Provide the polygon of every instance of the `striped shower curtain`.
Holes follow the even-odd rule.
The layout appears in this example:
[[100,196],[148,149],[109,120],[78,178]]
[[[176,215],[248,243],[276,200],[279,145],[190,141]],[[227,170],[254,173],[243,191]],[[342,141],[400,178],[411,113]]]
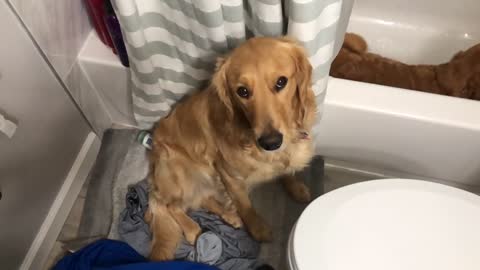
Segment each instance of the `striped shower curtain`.
[[272,36],[289,35],[300,41],[305,47],[309,55],[309,59],[313,67],[313,87],[319,106],[323,101],[331,62],[340,48],[352,5],[353,0],[111,0],[121,25],[130,61],[133,112],[140,128],[150,128],[154,122],[167,115],[174,103],[191,91],[206,86],[214,68],[216,57],[225,53],[234,48],[250,37],[257,36]]

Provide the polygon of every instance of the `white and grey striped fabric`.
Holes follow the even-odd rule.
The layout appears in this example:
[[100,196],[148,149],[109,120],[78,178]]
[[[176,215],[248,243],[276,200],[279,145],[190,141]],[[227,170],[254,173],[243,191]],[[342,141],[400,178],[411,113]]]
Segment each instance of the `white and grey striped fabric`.
[[351,10],[353,0],[112,0],[121,24],[130,62],[134,115],[140,127],[149,128],[155,122],[168,113],[172,105],[188,92],[206,86],[213,70],[216,57],[227,52],[252,36],[274,36],[289,35],[300,41],[306,48],[314,70],[313,79],[315,93],[320,105],[323,101],[331,62],[340,47]]

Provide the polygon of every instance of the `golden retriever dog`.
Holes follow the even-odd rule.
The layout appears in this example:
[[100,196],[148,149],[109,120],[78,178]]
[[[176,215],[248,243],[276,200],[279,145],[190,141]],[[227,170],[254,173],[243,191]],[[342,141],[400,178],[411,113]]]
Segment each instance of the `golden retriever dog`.
[[330,75],[334,77],[378,84],[433,93],[476,100],[480,100],[480,44],[475,45],[464,51],[459,52],[448,62],[437,65],[421,64],[423,65],[413,65],[407,64],[372,53],[367,52],[368,47],[366,41],[359,35],[352,33],[346,33],[343,45],[339,53],[334,60],[331,67]]
[[196,92],[178,104],[168,116],[157,123],[153,135],[153,147],[149,157],[151,166],[150,179],[149,210],[145,216],[153,234],[150,258],[154,260],[173,259],[175,250],[183,234],[187,242],[194,243],[202,229],[187,215],[186,211],[204,208],[220,216],[232,226],[239,227],[243,224],[257,241],[269,241],[273,237],[270,228],[254,209],[249,198],[249,192],[253,186],[280,177],[288,193],[299,202],[308,202],[311,194],[303,181],[295,173],[307,166],[313,155],[312,141],[308,136],[315,119],[316,106],[311,84],[312,68],[302,47],[289,38],[251,38],[224,58],[218,60],[216,69],[210,84],[206,89]]

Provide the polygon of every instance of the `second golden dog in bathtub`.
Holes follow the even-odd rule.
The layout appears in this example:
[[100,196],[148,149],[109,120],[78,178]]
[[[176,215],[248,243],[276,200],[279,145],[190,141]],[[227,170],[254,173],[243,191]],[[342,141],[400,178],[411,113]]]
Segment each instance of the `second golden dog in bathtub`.
[[249,191],[254,185],[280,177],[289,194],[298,201],[305,202],[310,201],[310,193],[303,180],[296,177],[295,172],[304,168],[311,160],[313,153],[312,141],[307,136],[314,122],[316,106],[311,84],[312,68],[301,46],[287,38],[253,38],[243,44],[226,57],[218,61],[216,71],[208,88],[197,92],[177,105],[170,115],[157,123],[153,137],[153,149],[150,154],[151,170],[151,190],[146,218],[150,225],[153,235],[151,258],[155,260],[173,259],[175,249],[183,234],[188,242],[193,243],[200,232],[200,226],[186,215],[186,210],[204,208],[217,214],[233,226],[238,227],[243,223],[254,238],[260,241],[269,241],[273,237],[270,228],[255,210],[249,198]]

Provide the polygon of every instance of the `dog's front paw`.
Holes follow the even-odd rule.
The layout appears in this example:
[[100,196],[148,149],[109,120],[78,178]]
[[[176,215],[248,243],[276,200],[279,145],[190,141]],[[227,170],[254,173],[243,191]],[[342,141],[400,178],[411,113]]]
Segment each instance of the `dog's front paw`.
[[175,256],[175,251],[173,250],[171,250],[166,247],[162,245],[156,245],[154,244],[151,249],[151,252],[149,256],[149,259],[153,261],[166,261],[173,260]]
[[311,200],[311,194],[309,189],[305,184],[300,182],[300,183],[297,184],[293,186],[289,189],[289,192],[292,198],[296,201],[302,203],[309,203]]
[[200,227],[197,223],[193,223],[197,226],[193,226],[187,230],[184,231],[185,240],[191,245],[194,245],[198,237],[201,233],[202,231]]
[[241,227],[243,224],[243,223],[240,217],[237,213],[236,211],[229,211],[231,212],[227,212],[222,215],[222,219],[228,224],[233,227],[237,229]]
[[245,222],[247,226],[248,230],[254,239],[260,242],[268,242],[272,241],[273,237],[272,231],[269,225],[259,216],[255,213],[256,214],[253,214],[248,217],[248,221],[245,221]]
[[285,176],[281,179],[283,180],[283,184],[290,197],[296,201],[302,203],[307,203],[311,201],[311,194],[309,188],[305,185],[304,181],[300,179],[295,176]]

